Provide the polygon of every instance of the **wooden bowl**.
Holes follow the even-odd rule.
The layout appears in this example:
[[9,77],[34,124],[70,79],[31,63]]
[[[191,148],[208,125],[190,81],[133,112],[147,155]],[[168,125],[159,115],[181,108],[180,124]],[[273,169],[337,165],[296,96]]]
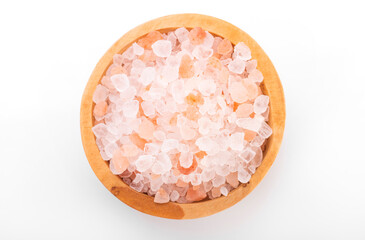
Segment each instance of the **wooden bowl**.
[[[266,174],[273,163],[281,145],[285,122],[285,103],[282,85],[275,69],[270,60],[261,47],[246,33],[237,27],[227,22],[213,17],[197,14],[178,14],[163,17],[147,22],[129,31],[116,42],[105,54],[100,60],[93,71],[85,89],[82,99],[80,119],[82,142],[88,161],[94,172],[99,179],[110,192],[123,202],[135,209],[148,214],[160,217],[175,219],[189,219],[198,218],[211,215],[230,207],[245,197],[256,187]],[[264,79],[262,86],[263,92],[270,97],[270,109],[269,124],[274,132],[267,143],[263,161],[247,184],[242,184],[237,188],[230,192],[227,197],[222,196],[216,199],[187,204],[182,204],[170,202],[165,204],[158,204],[154,203],[153,198],[145,194],[137,192],[124,183],[119,176],[113,175],[109,169],[108,163],[102,159],[96,144],[94,135],[91,129],[93,125],[93,103],[92,99],[93,93],[96,87],[100,82],[102,77],[112,62],[114,54],[123,52],[134,42],[151,31],[156,30],[163,32],[167,32],[180,27],[192,28],[199,26],[211,33],[228,39],[234,44],[242,41],[251,48],[252,58],[257,60],[258,64],[257,68],[262,72]]]

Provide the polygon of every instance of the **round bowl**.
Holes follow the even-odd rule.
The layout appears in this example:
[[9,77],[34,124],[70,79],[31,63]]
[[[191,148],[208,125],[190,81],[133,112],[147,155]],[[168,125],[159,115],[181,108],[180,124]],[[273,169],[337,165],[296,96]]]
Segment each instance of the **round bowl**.
[[[133,208],[142,212],[155,216],[174,219],[189,219],[198,218],[211,215],[230,207],[245,197],[256,187],[266,174],[273,163],[276,157],[280,147],[283,135],[285,122],[285,103],[283,89],[277,73],[272,63],[261,47],[246,33],[237,27],[225,21],[213,17],[197,14],[178,14],[163,17],[147,22],[129,31],[116,42],[104,55],[97,64],[91,75],[83,94],[81,106],[80,120],[82,141],[85,152],[90,165],[96,175],[106,188],[121,201]],[[148,33],[155,30],[162,32],[167,32],[180,27],[184,27],[190,29],[198,26],[215,35],[229,39],[234,45],[242,41],[251,49],[252,55],[252,59],[256,59],[258,63],[257,67],[262,73],[264,77],[261,87],[264,93],[270,97],[270,106],[269,124],[273,131],[272,136],[268,139],[262,163],[256,170],[247,184],[241,184],[235,189],[229,193],[227,197],[223,196],[215,199],[186,204],[182,204],[171,202],[164,204],[156,204],[151,196],[135,191],[122,181],[120,177],[112,174],[110,170],[107,162],[102,159],[96,144],[94,135],[91,129],[93,126],[93,110],[94,104],[92,98],[93,92],[113,60],[113,55],[124,51],[134,42]]]

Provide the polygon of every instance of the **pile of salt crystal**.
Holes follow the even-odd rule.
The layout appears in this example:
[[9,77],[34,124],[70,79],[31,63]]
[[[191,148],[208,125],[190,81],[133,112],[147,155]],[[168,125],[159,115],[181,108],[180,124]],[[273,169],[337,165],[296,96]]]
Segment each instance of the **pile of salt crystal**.
[[189,31],[183,27],[165,34],[155,31],[135,43],[122,54],[116,54],[111,65],[93,94],[95,124],[92,129],[96,137],[96,143],[104,160],[109,162],[111,173],[118,175],[134,190],[153,196],[156,203],[176,202],[186,203],[225,196],[240,183],[247,183],[263,159],[262,150],[266,140],[273,132],[267,123],[269,112],[269,97],[262,94],[259,84],[264,80],[261,72],[256,69],[257,61],[251,59],[251,51],[242,41],[233,47],[229,40],[216,37],[198,27]]

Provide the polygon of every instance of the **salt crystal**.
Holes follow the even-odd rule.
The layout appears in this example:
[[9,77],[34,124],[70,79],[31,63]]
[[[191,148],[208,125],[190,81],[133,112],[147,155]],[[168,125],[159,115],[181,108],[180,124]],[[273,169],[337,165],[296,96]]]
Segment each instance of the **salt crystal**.
[[165,139],[163,142],[162,146],[161,147],[161,151],[164,152],[168,152],[178,147],[179,142],[177,141],[179,140],[173,139]]
[[144,148],[144,152],[147,154],[152,155],[157,155],[159,153],[160,147],[160,146],[154,143],[146,143]]
[[137,132],[141,138],[148,140],[152,140],[153,138],[153,134],[155,127],[155,126],[152,122],[145,118],[143,118],[140,125],[139,126]]
[[266,138],[270,137],[272,133],[272,129],[271,128],[266,122],[262,122],[262,125],[258,132],[258,134],[264,138]]
[[106,136],[107,132],[107,128],[105,124],[103,123],[99,123],[101,124],[98,124],[93,127],[92,126],[92,130],[94,134],[97,138],[100,138]]
[[212,180],[213,186],[214,187],[218,187],[225,183],[225,177],[217,175],[216,175],[214,179]]
[[107,88],[102,85],[98,84],[93,95],[93,101],[96,103],[98,103],[106,100],[107,96],[108,98],[109,90]]
[[203,43],[203,46],[207,48],[212,48],[214,42],[214,38],[213,35],[206,31],[206,36]]
[[183,152],[185,153],[181,153],[179,160],[180,164],[183,168],[188,168],[192,165],[193,161],[193,154],[190,152]]
[[154,156],[150,155],[143,155],[139,156],[135,163],[136,167],[136,169],[140,172],[144,172],[152,167],[153,164],[156,158]]
[[198,88],[202,95],[205,96],[209,96],[215,92],[216,90],[216,84],[211,80],[201,80],[198,84]]
[[192,55],[197,59],[207,59],[213,55],[213,50],[211,48],[207,48],[204,46],[197,46],[197,48],[196,46],[192,52]]
[[182,80],[178,80],[174,82],[173,82],[171,86],[171,94],[176,102],[180,104],[184,103],[184,99],[185,95],[184,90],[184,81]]
[[152,49],[156,56],[161,57],[167,57],[171,55],[172,47],[172,45],[170,41],[166,40],[159,40],[152,44]]
[[246,170],[241,167],[240,169],[239,167],[238,174],[238,180],[242,183],[246,183],[250,180],[251,176]]
[[180,43],[184,42],[184,41],[188,40],[188,36],[189,32],[187,29],[182,27],[183,28],[179,28],[175,30],[175,34]]
[[170,201],[174,201],[173,202],[177,201],[180,196],[180,194],[175,190],[173,190],[170,194]]
[[155,77],[156,73],[155,68],[152,67],[148,67],[143,70],[139,79],[138,80],[142,85],[146,86],[150,84],[151,82],[155,80]]
[[232,82],[229,87],[229,91],[233,101],[238,103],[242,103],[247,101],[248,99],[248,94],[247,90],[244,86],[243,83],[239,82]]
[[255,99],[254,106],[254,111],[256,114],[260,114],[265,112],[267,109],[269,102],[269,97],[265,95],[260,95]]
[[188,126],[181,126],[180,128],[180,132],[182,139],[186,140],[190,140],[194,139],[196,135],[196,131],[190,127]]
[[107,161],[111,159],[112,158],[108,156],[105,152],[106,151],[101,150],[103,151],[100,151],[100,154],[103,160]]
[[123,115],[126,117],[131,118],[136,117],[137,112],[138,114],[139,106],[139,102],[136,100],[130,100],[132,101],[125,102],[123,106]]
[[251,59],[251,52],[248,46],[243,43],[244,42],[239,42],[234,48],[234,53],[233,55],[241,59],[246,61],[250,59]]
[[154,200],[154,202],[159,203],[166,203],[170,200],[169,196],[166,191],[161,188],[156,194]]
[[141,104],[141,106],[145,115],[147,116],[151,116],[155,114],[155,109],[154,104],[150,101],[143,101]]
[[262,124],[262,122],[254,118],[238,118],[236,122],[237,126],[241,127],[242,128],[256,132],[259,130]]
[[223,186],[223,187],[220,188],[220,191],[222,195],[227,196],[228,194],[228,189],[227,188]]
[[239,58],[237,58],[235,59],[228,64],[228,69],[232,72],[234,73],[241,74],[244,72],[245,68],[245,61]]
[[144,48],[140,46],[136,43],[133,43],[132,45],[133,49],[133,53],[136,55],[140,56],[143,55],[144,51]]
[[217,165],[215,169],[215,170],[217,174],[217,175],[226,177],[230,172],[229,167],[229,166],[225,164],[226,165]]
[[118,145],[115,143],[109,143],[109,144],[105,146],[105,152],[107,156],[111,158],[111,156],[112,158],[115,152],[118,148]]
[[232,150],[238,151],[242,151],[244,146],[244,134],[243,132],[239,132],[237,133],[233,133],[230,138],[230,146]]
[[250,73],[256,69],[257,65],[257,60],[254,59],[254,60],[247,61],[246,64],[246,70],[249,74]]
[[197,139],[195,144],[203,151],[210,151],[215,145],[213,140],[209,137],[201,137]]
[[255,151],[251,150],[253,149],[248,148],[247,147],[244,151],[239,154],[239,157],[243,159],[247,162],[251,161],[255,156],[256,155]]
[[129,86],[129,80],[127,76],[128,75],[122,74],[117,74],[110,77],[111,81],[116,89],[120,92],[122,92],[128,88]]
[[198,118],[199,132],[200,134],[204,135],[208,134],[211,128],[211,120],[207,117],[203,117],[199,119]]
[[191,185],[194,186],[198,186],[202,183],[201,176],[200,174],[194,174],[192,179],[191,180]]
[[164,132],[160,130],[156,130],[158,131],[154,131],[153,136],[154,136],[156,140],[161,141],[165,140],[166,136]]
[[250,81],[257,82],[259,83],[263,81],[264,78],[262,73],[258,70],[256,69],[254,70],[253,70],[249,73],[248,78]]

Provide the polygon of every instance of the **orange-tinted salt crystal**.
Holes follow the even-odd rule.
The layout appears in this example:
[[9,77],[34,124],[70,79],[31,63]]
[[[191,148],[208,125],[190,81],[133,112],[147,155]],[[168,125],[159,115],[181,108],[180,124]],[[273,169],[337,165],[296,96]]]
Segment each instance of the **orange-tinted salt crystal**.
[[222,196],[221,195],[220,187],[213,187],[211,191],[212,191],[212,196],[215,198]]
[[179,178],[176,183],[176,186],[179,187],[185,187],[189,184],[188,183],[184,181],[180,178]]
[[222,68],[219,75],[219,82],[222,83],[226,83],[228,81],[229,77],[229,71],[226,67],[222,67]]
[[198,120],[199,116],[199,111],[197,107],[195,106],[189,105],[186,110],[185,114],[184,114],[189,120],[193,120],[194,121]]
[[239,184],[238,177],[238,172],[233,172],[226,176],[227,183],[231,185],[233,188],[237,188]]
[[137,44],[145,49],[151,50],[152,48],[152,44],[159,40],[162,40],[163,38],[161,33],[157,31],[153,31],[149,33],[148,33],[146,37],[142,38],[137,41]]
[[185,56],[182,56],[180,65],[179,70],[179,76],[182,78],[190,78],[194,76],[194,71],[193,60],[187,55],[183,55]]
[[255,117],[255,113],[253,111],[249,116],[251,117],[249,118],[254,118]]
[[258,95],[259,91],[258,93],[258,86],[256,84],[252,83],[248,83],[244,82],[244,86],[245,86],[248,92],[247,94],[249,99],[251,100],[255,99]]
[[112,76],[116,74],[127,74],[127,71],[121,66],[115,66],[111,69],[110,74]]
[[128,167],[129,166],[129,162],[127,158],[122,155],[122,152],[119,148],[114,154],[111,160],[114,168],[117,172],[121,173],[125,171]]
[[97,103],[94,108],[94,111],[93,112],[95,117],[101,117],[105,115],[107,111],[108,105],[105,101],[103,101],[98,103]]
[[137,133],[133,132],[130,136],[129,139],[130,137],[131,142],[137,146],[139,148],[143,150],[144,150],[144,147],[147,142],[146,140],[141,138]]
[[196,169],[198,164],[194,156],[193,161],[192,165],[188,168],[185,168],[180,165],[180,161],[177,161],[177,168],[182,174],[187,175],[191,173]]
[[200,151],[196,153],[195,154],[195,155],[198,159],[202,159],[203,157],[207,155],[208,154],[204,151]]
[[155,61],[157,56],[154,54],[152,50],[146,50],[140,57],[139,55],[139,59],[143,61],[144,63],[151,62]]
[[208,64],[206,65],[211,66],[214,67],[212,68],[222,69],[222,64],[219,59],[213,56],[208,59]]
[[204,100],[200,94],[195,95],[191,93],[186,97],[186,99],[187,103],[191,105],[198,105],[203,104]]
[[232,53],[233,49],[231,42],[227,39],[223,39],[219,44],[217,48],[217,52],[222,55],[228,55]]
[[153,133],[155,129],[155,128],[154,124],[150,121],[148,119],[144,118],[143,120],[142,118],[141,124],[139,126],[138,131],[137,131],[140,137],[145,139],[148,140],[152,140],[153,138]]
[[253,106],[252,104],[244,103],[239,105],[238,106],[236,110],[235,110],[237,118],[248,118],[253,111]]
[[137,155],[138,153],[138,147],[136,145],[132,144],[125,144],[121,147],[122,151],[122,155],[126,157],[133,157]]
[[162,175],[158,174],[151,173],[150,176],[151,174],[151,179],[154,180],[155,180],[161,176]]
[[256,132],[249,130],[245,129],[243,130],[244,132],[244,140],[246,140],[248,142],[252,141],[256,136],[257,134]]
[[189,201],[194,201],[192,202],[203,200],[205,197],[206,199],[206,192],[201,188],[195,190],[191,187],[192,188],[189,188],[186,194],[186,199]]
[[175,126],[176,126],[177,122],[177,115],[179,114],[174,114],[171,118],[169,122],[170,125]]
[[199,45],[203,43],[206,36],[206,33],[203,29],[199,27],[195,27],[189,32],[188,36],[190,41],[192,45]]

